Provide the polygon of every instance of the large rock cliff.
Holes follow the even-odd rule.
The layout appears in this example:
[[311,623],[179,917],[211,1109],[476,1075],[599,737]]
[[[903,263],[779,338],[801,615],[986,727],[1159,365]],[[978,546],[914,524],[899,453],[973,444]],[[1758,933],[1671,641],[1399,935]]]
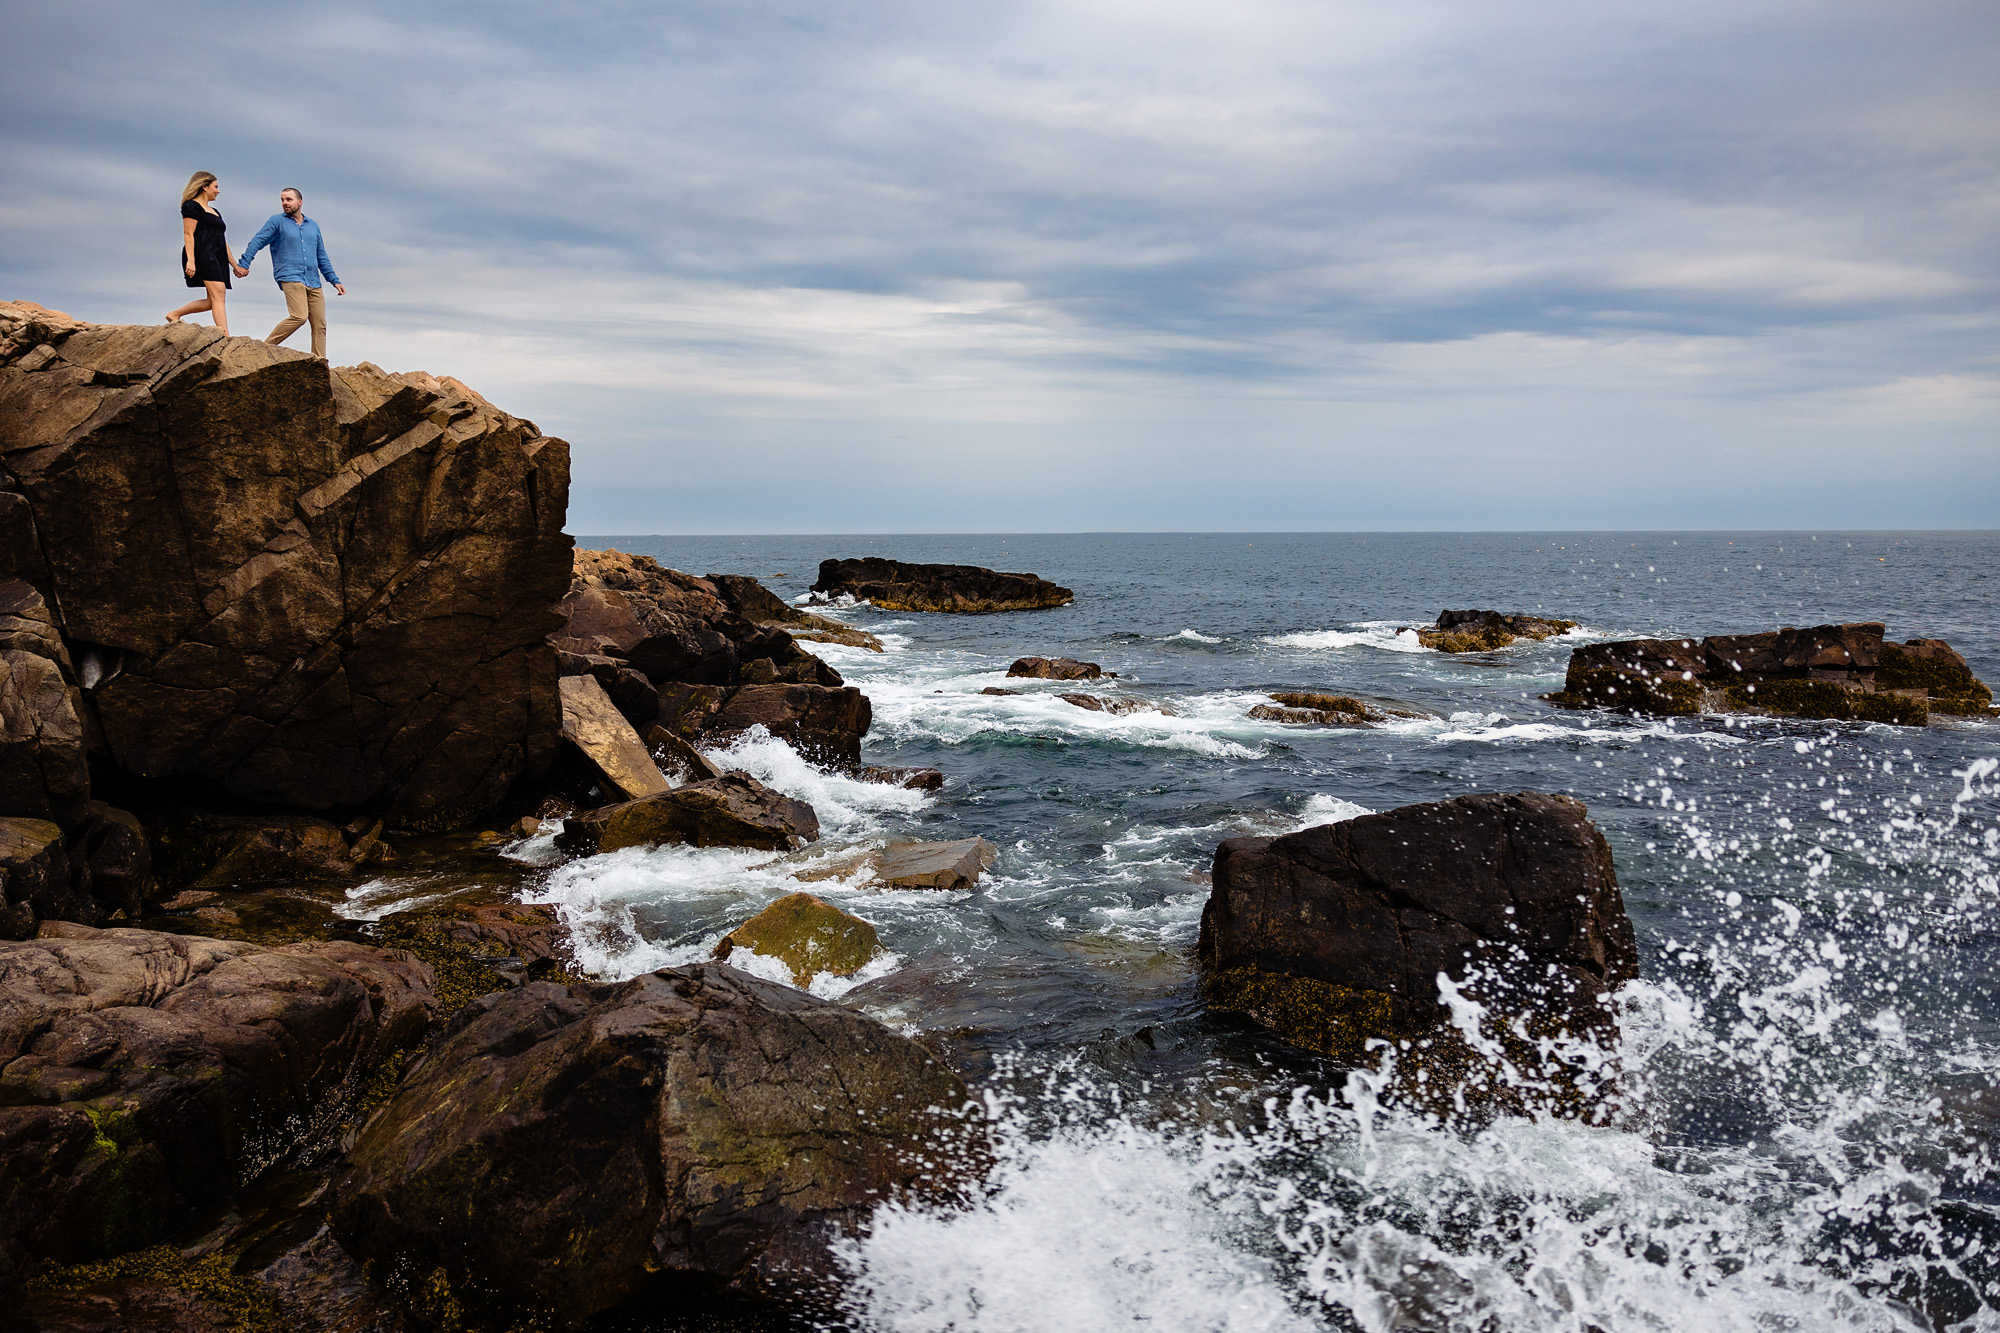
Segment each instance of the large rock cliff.
[[23,302],[0,304],[0,582],[9,579],[0,689],[7,755],[21,758],[0,780],[25,797],[21,813],[61,819],[80,802],[78,743],[102,772],[274,807],[374,810],[405,826],[449,825],[495,805],[521,775],[547,768],[561,728],[556,655],[545,641],[570,582],[572,540],[564,534],[569,448],[452,380],[325,364],[305,354],[187,324],[163,327],[92,326]]

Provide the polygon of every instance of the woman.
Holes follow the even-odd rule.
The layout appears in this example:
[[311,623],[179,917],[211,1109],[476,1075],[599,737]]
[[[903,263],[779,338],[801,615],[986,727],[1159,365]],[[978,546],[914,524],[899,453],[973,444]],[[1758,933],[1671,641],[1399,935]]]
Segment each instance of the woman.
[[183,228],[182,267],[187,287],[206,289],[206,295],[166,314],[166,321],[173,324],[190,314],[212,311],[213,326],[227,335],[226,293],[230,287],[230,270],[236,266],[227,245],[225,221],[212,203],[219,194],[219,184],[213,173],[202,171],[194,173],[183,192],[182,207]]

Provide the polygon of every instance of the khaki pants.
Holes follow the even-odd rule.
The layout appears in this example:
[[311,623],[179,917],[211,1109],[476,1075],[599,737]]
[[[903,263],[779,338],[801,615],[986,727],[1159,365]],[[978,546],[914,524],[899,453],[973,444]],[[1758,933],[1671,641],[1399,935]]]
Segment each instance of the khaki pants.
[[265,341],[280,344],[303,324],[310,323],[312,354],[322,360],[326,360],[326,321],[323,289],[298,282],[279,283],[286,300],[288,315],[275,326]]

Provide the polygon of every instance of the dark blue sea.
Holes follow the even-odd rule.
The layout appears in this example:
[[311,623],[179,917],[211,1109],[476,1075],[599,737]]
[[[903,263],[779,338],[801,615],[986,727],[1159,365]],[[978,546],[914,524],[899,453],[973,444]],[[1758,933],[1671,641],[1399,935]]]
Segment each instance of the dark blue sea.
[[[751,573],[787,599],[802,599],[821,559],[875,554],[1033,572],[1076,591],[1068,608],[992,617],[836,611],[884,640],[886,653],[816,645],[874,704],[865,762],[943,769],[942,792],[913,793],[817,771],[779,742],[753,735],[727,758],[817,807],[827,836],[805,854],[643,849],[562,864],[539,839],[519,852],[579,933],[587,966],[608,977],[704,957],[729,927],[801,885],[875,923],[890,954],[856,979],[816,978],[812,988],[948,1050],[990,1102],[1002,1162],[986,1196],[959,1210],[884,1209],[847,1255],[854,1326],[880,1330],[1711,1330],[2000,1328],[2000,914],[2000,723],[1950,720],[1927,728],[1716,717],[1657,720],[1559,711],[1544,703],[1578,642],[1882,619],[1893,638],[1947,638],[1989,683],[2000,682],[2000,535],[1832,533],[583,537],[696,573]],[[1448,1124],[1387,1097],[1380,1079],[1298,1052],[1202,1007],[1190,961],[1215,843],[1477,791],[1573,793],[1608,836],[1642,952],[1642,977],[1622,997],[1621,1098],[1601,1124],[1534,1116]],[[992,878],[967,893],[867,889],[859,855],[888,839],[977,836],[1001,849]],[[1571,636],[1463,657],[1423,650],[1401,627],[1431,622],[1444,607],[1534,612],[1580,622]],[[1282,689],[1328,690],[1410,705],[1434,716],[1373,730],[1320,730],[1250,719],[1248,709]],[[1005,680],[1007,663],[1024,654],[1083,657],[1119,675],[1081,688],[1148,704],[1124,715],[1085,711],[1055,697],[1078,686]]]

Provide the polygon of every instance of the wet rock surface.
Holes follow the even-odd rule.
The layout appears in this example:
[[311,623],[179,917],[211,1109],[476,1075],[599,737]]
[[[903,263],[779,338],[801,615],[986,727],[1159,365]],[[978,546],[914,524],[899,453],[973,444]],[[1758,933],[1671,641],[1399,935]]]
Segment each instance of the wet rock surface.
[[790,969],[795,984],[803,988],[820,972],[842,977],[851,976],[884,952],[874,925],[803,891],[785,896],[726,935],[713,951],[717,961],[727,961],[739,949],[779,959]]
[[1432,715],[1398,706],[1368,702],[1348,696],[1317,692],[1272,692],[1273,704],[1252,706],[1247,715],[1262,720],[1319,726],[1348,727],[1374,726],[1393,718],[1424,718]]
[[898,786],[913,790],[939,790],[945,785],[945,774],[936,768],[901,767],[882,767],[870,766],[862,769],[858,775],[864,781]]
[[418,1041],[429,1023],[430,970],[411,956],[352,943],[327,942],[272,949],[243,942],[51,923],[37,939],[0,944],[0,1179],[36,1206],[0,1208],[0,1290],[42,1261],[74,1262],[112,1255],[154,1242],[210,1204],[226,1199],[266,1165],[329,1140],[345,1093],[393,1051]]
[[1007,672],[1008,677],[1061,680],[1084,680],[1101,678],[1105,674],[1099,665],[1069,658],[1025,657],[1012,662]]
[[941,1196],[966,1177],[964,1083],[920,1047],[857,1013],[714,963],[664,970],[612,986],[536,984],[474,1003],[365,1127],[334,1187],[334,1229],[356,1254],[419,1277],[435,1272],[467,1309],[516,1321],[529,1311],[571,1327],[676,1275],[696,1274],[764,1290],[809,1291],[831,1271],[827,1242],[887,1198]]
[[1230,839],[1218,845],[1196,953],[1210,1004],[1246,1013],[1296,1044],[1354,1059],[1371,1036],[1407,1036],[1435,1029],[1442,1019],[1437,976],[1444,972],[1505,1013],[1534,1013],[1558,1026],[1581,1031],[1609,1022],[1596,999],[1637,974],[1636,949],[1608,846],[1579,801],[1526,791],[1415,805],[1276,837]]
[[1047,609],[1071,603],[1073,592],[1028,573],[1005,573],[974,566],[938,564],[912,564],[874,557],[857,559],[830,559],[822,562],[812,592],[829,598],[845,595],[891,611],[985,613]]
[[566,850],[586,854],[669,843],[708,847],[728,846],[790,851],[819,838],[819,823],[810,804],[782,795],[743,773],[730,773],[718,778],[691,782],[657,795],[582,812],[568,819],[556,842]]
[[709,574],[707,578],[738,615],[767,628],[781,628],[796,639],[827,642],[862,648],[879,653],[885,650],[879,637],[840,621],[791,606],[750,576]]
[[1626,640],[1583,646],[1572,653],[1563,690],[1545,697],[1561,707],[1601,707],[1660,715],[1690,715],[1707,712],[1873,721],[1912,726],[1926,725],[1932,713],[1950,716],[1990,716],[1991,690],[1974,676],[1962,657],[1943,640],[1886,641],[1881,622],[1855,622],[1704,638]]
[[137,327],[85,325],[26,304],[0,303],[0,451],[14,524],[31,527],[44,558],[26,573],[71,651],[91,746],[114,771],[142,781],[205,783],[240,800],[299,808],[372,807],[406,825],[448,826],[498,804],[515,780],[549,764],[560,723],[554,655],[544,642],[570,572],[570,540],[564,533],[569,450],[451,379],[324,364],[303,353],[194,326]]
[[875,879],[886,886],[898,888],[959,889],[972,887],[997,860],[997,849],[984,838],[975,837],[941,842],[910,842],[892,843],[881,852],[874,865]]

